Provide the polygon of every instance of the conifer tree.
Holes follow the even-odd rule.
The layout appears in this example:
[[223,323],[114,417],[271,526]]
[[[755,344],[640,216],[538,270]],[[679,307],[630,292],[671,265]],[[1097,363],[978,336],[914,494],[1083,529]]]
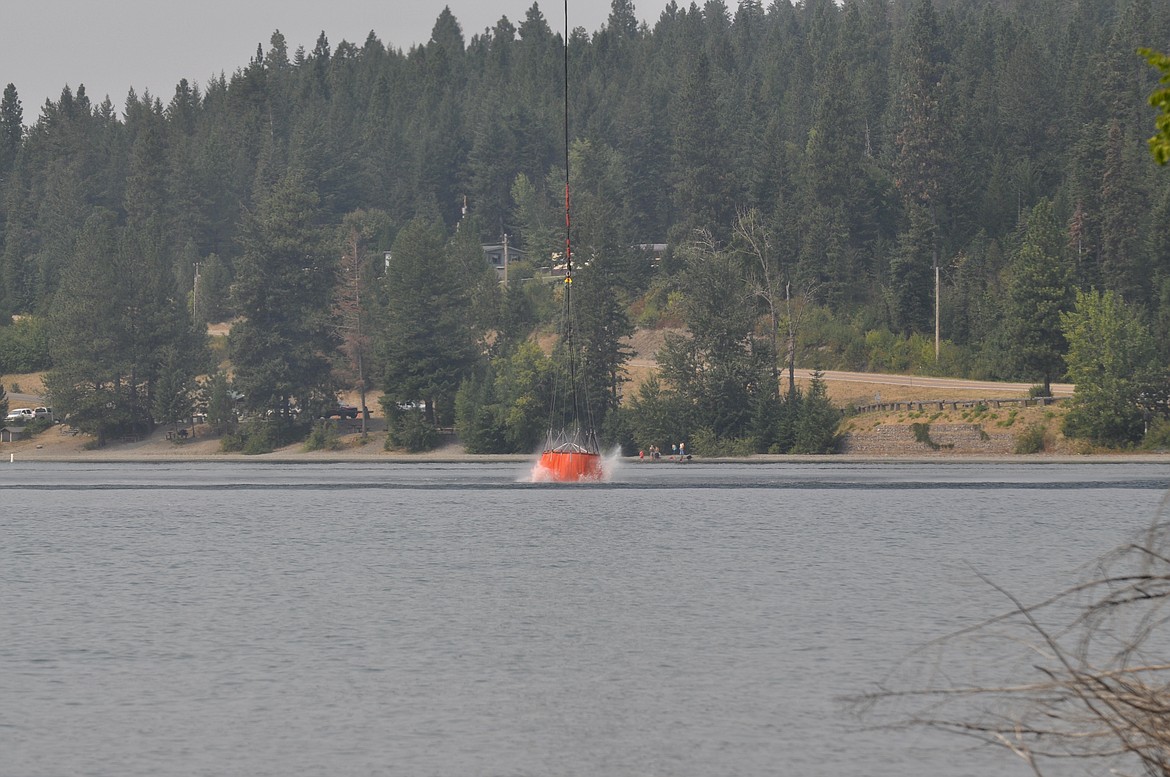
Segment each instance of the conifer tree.
[[329,319],[329,304],[336,280],[336,260],[327,252],[319,227],[316,196],[295,173],[290,173],[266,193],[244,222],[241,237],[243,252],[239,260],[233,299],[242,320],[231,329],[229,347],[235,371],[235,385],[244,395],[244,406],[256,413],[270,412],[291,421],[295,407],[311,413],[334,399],[330,359],[335,343]]
[[673,196],[676,221],[690,228],[715,230],[726,223],[728,203],[726,177],[727,166],[723,157],[715,88],[712,79],[710,60],[705,53],[699,52],[685,73],[678,102],[678,115],[675,121],[675,138],[672,165]]
[[397,403],[423,401],[427,403],[426,413],[432,424],[450,424],[454,418],[454,398],[463,379],[470,375],[478,356],[473,322],[469,314],[471,288],[468,283],[467,271],[447,244],[442,226],[431,220],[417,218],[404,227],[395,239],[383,281],[385,305],[375,346],[380,366],[380,383],[384,394],[383,405],[392,414]]
[[204,366],[203,335],[192,327],[184,301],[175,295],[173,283],[156,245],[143,233],[119,229],[113,212],[99,210],[87,221],[77,252],[67,267],[50,312],[50,346],[54,366],[46,377],[46,386],[59,412],[73,417],[75,427],[96,436],[100,445],[111,434],[144,434],[152,428],[158,385],[166,367],[168,353],[182,353],[181,363],[171,362],[171,377],[186,381]]
[[1071,307],[1073,295],[1071,265],[1065,253],[1065,241],[1049,201],[1040,201],[1030,213],[1019,244],[1010,257],[1006,316],[1003,335],[1006,339],[1003,350],[1017,375],[1030,379],[1040,378],[1045,396],[1051,395],[1050,382],[1061,374],[1066,346],[1060,316]]

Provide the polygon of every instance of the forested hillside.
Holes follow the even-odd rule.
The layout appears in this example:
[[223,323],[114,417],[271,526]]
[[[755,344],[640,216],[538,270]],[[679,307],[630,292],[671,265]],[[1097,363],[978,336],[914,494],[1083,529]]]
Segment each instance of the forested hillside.
[[[605,343],[636,326],[686,325],[694,336],[667,349],[662,365],[672,391],[713,373],[696,367],[743,351],[715,385],[696,386],[689,405],[713,403],[700,427],[738,438],[753,425],[752,374],[791,365],[932,371],[1037,381],[1064,377],[1068,347],[1059,316],[1075,311],[1078,291],[1112,292],[1170,358],[1170,174],[1155,165],[1146,146],[1154,121],[1147,99],[1158,79],[1137,48],[1170,49],[1170,4],[1149,0],[831,0],[671,3],[653,26],[638,25],[631,0],[616,0],[602,30],[575,29],[567,41],[574,251],[599,279],[587,301],[600,320],[584,323],[594,389],[616,407],[624,355]],[[366,41],[331,43],[323,32],[310,50],[274,32],[245,69],[206,84],[179,83],[171,96],[128,94],[123,116],[78,88],[33,111],[9,84],[0,106],[0,320],[22,313],[36,333],[8,337],[9,344],[75,333],[45,353],[67,384],[148,383],[141,404],[154,405],[167,349],[190,352],[183,324],[242,316],[252,326],[283,304],[282,325],[245,334],[232,346],[239,362],[274,345],[328,352],[330,335],[356,354],[362,341],[323,320],[338,315],[336,257],[357,250],[355,272],[376,275],[384,253],[405,237],[403,260],[424,256],[454,285],[425,292],[475,311],[473,331],[443,338],[453,360],[440,384],[401,386],[393,361],[408,358],[378,334],[397,325],[382,307],[367,318],[369,383],[411,400],[421,391],[451,394],[473,374],[483,387],[486,358],[514,359],[545,309],[538,294],[492,288],[468,263],[467,242],[498,243],[504,235],[531,260],[515,277],[536,274],[563,245],[564,79],[559,7],[533,4],[522,21],[501,18],[492,30],[468,38],[448,10],[437,18],[430,41],[406,51],[386,47],[372,30]],[[109,330],[150,366],[121,368],[120,379],[78,371],[77,337],[115,316]],[[277,405],[327,388],[326,367],[309,359],[300,372],[315,375],[312,391],[290,379],[268,399]],[[278,301],[262,290],[276,275],[303,272]],[[935,352],[935,267],[939,278],[940,353]],[[271,376],[239,364],[256,392]],[[712,396],[730,392],[742,408],[737,416]],[[667,244],[660,262],[636,246]],[[390,294],[384,286],[369,298],[385,307]]]

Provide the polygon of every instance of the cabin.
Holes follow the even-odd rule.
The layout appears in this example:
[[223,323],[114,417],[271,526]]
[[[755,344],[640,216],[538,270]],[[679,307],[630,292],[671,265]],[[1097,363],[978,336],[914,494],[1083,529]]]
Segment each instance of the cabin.
[[485,244],[481,246],[486,260],[496,271],[499,280],[506,283],[507,279],[508,265],[513,262],[526,260],[527,256],[526,252],[511,245],[507,241],[497,244]]
[[665,243],[643,243],[637,244],[633,247],[640,252],[646,257],[652,268],[656,269],[660,266],[662,258],[666,253],[669,245]]

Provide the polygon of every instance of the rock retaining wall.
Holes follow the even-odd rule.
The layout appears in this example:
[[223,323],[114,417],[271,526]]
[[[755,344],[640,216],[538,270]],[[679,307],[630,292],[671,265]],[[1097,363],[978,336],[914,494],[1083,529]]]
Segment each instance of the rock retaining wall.
[[922,455],[936,453],[940,455],[971,454],[1001,455],[1014,453],[1016,443],[1014,434],[1004,431],[987,432],[980,424],[931,424],[928,428],[929,440],[939,446],[937,450],[928,443],[919,441],[912,425],[891,424],[877,426],[870,430],[845,433],[841,439],[840,452],[844,454],[874,456]]

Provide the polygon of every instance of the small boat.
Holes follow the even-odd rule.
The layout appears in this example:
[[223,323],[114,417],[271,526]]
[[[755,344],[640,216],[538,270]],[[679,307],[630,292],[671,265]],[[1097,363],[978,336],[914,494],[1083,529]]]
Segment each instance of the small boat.
[[[601,479],[603,474],[602,462],[597,437],[592,424],[587,398],[582,398],[577,385],[576,364],[577,355],[573,338],[574,324],[572,309],[572,295],[573,273],[570,220],[568,98],[568,0],[565,4],[564,71],[565,79],[564,157],[565,167],[565,238],[562,336],[566,345],[570,390],[566,393],[568,407],[558,408],[555,389],[550,416],[550,427],[538,465],[541,479],[557,482],[575,482]],[[558,429],[553,428],[558,418],[564,425]]]

